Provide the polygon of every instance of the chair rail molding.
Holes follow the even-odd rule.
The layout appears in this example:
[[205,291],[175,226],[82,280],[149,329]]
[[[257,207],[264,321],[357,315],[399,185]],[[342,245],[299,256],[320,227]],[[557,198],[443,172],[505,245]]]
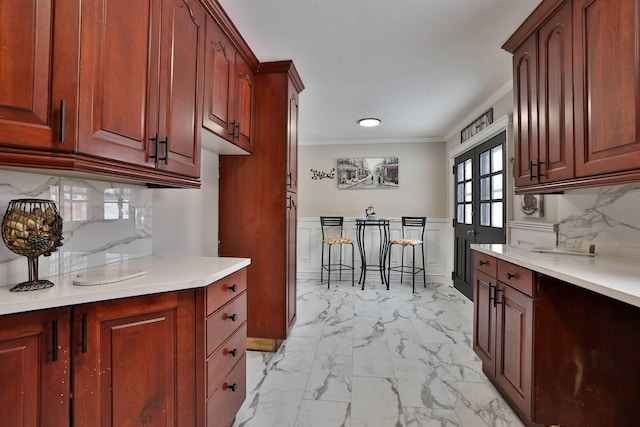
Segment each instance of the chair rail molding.
[[[299,217],[297,225],[297,275],[298,279],[320,280],[322,237],[320,222],[320,216],[316,217]],[[446,218],[427,218],[424,241],[427,280],[451,283],[446,273],[447,260],[452,249],[449,240],[450,230],[450,221]],[[379,245],[377,232],[372,229],[367,231],[366,244],[371,250],[367,249],[367,259],[370,254],[377,254],[376,246]],[[356,238],[355,218],[344,217],[344,237]],[[397,218],[388,218],[390,222],[390,239],[401,238],[401,218]],[[355,256],[356,282],[359,276],[360,266],[360,256],[356,249]],[[391,263],[400,263],[400,251],[395,250],[392,254]],[[343,251],[343,260],[350,264],[351,251]],[[399,273],[391,272],[391,280],[399,279]],[[349,273],[343,273],[343,281],[350,281]],[[337,252],[331,257],[338,256]]]

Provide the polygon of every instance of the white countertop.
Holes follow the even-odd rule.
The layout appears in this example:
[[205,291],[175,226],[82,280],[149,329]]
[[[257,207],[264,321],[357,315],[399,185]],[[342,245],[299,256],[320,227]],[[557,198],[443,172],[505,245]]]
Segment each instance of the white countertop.
[[632,259],[599,254],[594,257],[572,255],[541,253],[534,252],[522,247],[499,244],[472,244],[471,249],[490,255],[503,260],[558,279],[632,305],[640,308],[640,261]]
[[244,258],[210,257],[143,257],[119,263],[123,268],[133,270],[145,270],[147,274],[122,281],[94,286],[73,286],[73,279],[80,273],[93,272],[115,264],[46,278],[54,283],[53,287],[44,290],[21,292],[10,292],[11,285],[0,287],[0,315],[21,312],[135,296],[202,287],[206,286],[231,274],[250,264],[250,259]]

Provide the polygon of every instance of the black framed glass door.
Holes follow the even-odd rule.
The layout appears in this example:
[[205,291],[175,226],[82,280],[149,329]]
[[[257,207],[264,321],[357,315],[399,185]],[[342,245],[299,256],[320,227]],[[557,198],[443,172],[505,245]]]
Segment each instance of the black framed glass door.
[[506,182],[505,169],[505,150],[506,132],[502,132],[480,145],[457,157],[454,164],[455,187],[454,226],[454,270],[453,274],[454,286],[470,299],[473,299],[473,255],[470,247],[470,243],[505,243],[506,237],[504,225],[506,219],[505,186]]

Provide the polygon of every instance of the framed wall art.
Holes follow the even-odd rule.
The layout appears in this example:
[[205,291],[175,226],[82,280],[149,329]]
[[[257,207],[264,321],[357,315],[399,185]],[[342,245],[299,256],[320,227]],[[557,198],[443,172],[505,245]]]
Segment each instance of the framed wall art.
[[338,189],[391,189],[398,188],[399,183],[398,178],[399,170],[397,157],[382,157],[378,158],[353,158],[339,159],[337,165]]

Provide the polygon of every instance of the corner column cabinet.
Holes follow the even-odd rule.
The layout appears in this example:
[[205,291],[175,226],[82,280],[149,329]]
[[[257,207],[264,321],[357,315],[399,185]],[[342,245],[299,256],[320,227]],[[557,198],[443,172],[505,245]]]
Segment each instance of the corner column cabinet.
[[206,20],[205,74],[204,93],[203,127],[249,152],[253,152],[252,139],[253,92],[255,79],[255,74],[242,55],[235,47],[220,26],[212,17],[208,16]]
[[230,427],[246,395],[246,269],[242,269],[203,288],[178,291],[0,316],[0,396],[11,404],[3,408],[0,425],[29,427],[44,426],[60,427],[150,425],[197,427]]
[[255,83],[254,150],[251,156],[220,156],[220,187],[219,252],[221,256],[237,256],[251,258],[252,262],[248,269],[248,309],[251,314],[248,321],[249,348],[274,351],[287,336],[296,319],[296,269],[297,139],[297,119],[298,95],[304,87],[292,61],[281,61],[260,64]]
[[636,18],[640,12],[640,3],[634,0],[544,0],[504,45],[504,49],[514,54],[514,122],[515,156],[514,172],[517,192],[556,191],[573,188],[640,181],[640,147],[637,122],[640,117],[640,99],[637,95],[640,71],[636,65],[640,57],[640,23]]

